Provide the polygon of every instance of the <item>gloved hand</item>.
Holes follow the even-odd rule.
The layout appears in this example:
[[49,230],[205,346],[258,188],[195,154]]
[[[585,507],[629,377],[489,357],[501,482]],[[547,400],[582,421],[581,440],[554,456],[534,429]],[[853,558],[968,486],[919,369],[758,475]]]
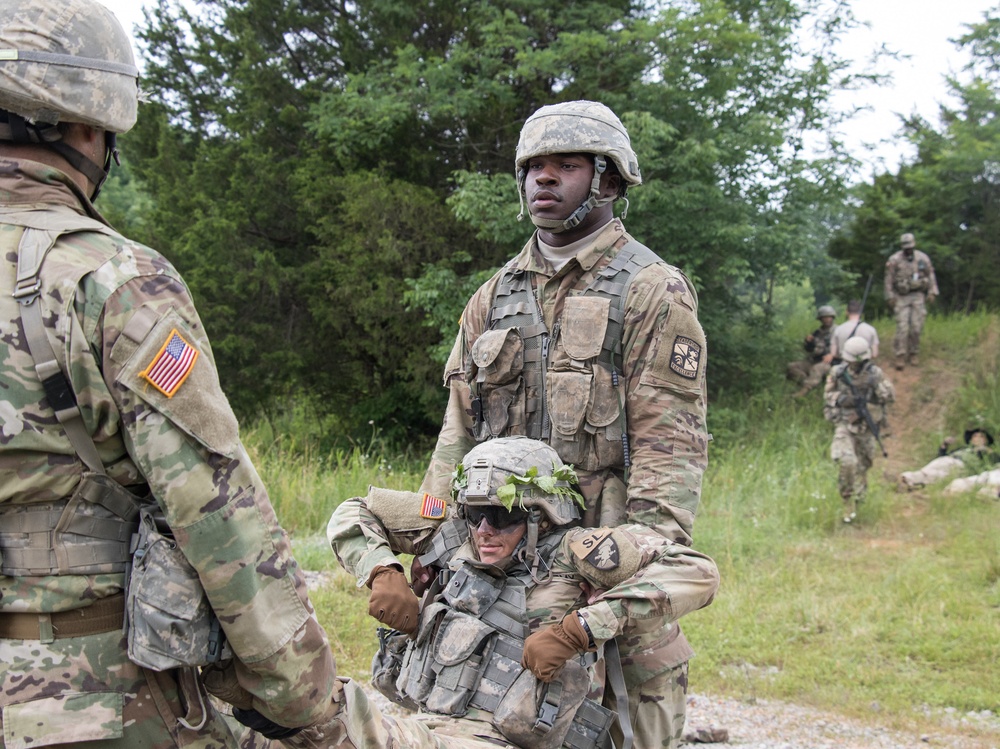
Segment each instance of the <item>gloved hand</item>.
[[843,408],[853,408],[855,404],[853,395],[847,392],[845,392],[838,395],[836,402],[836,405]]
[[234,660],[227,660],[217,663],[213,663],[204,667],[201,672],[201,681],[209,693],[227,703],[244,710],[252,709],[253,695],[242,687],[237,678]]
[[368,614],[387,626],[411,635],[416,633],[418,624],[419,600],[410,588],[404,573],[392,567],[380,567],[375,570],[368,584],[372,591],[369,602]]
[[575,611],[566,615],[561,622],[546,627],[530,635],[525,641],[522,660],[522,666],[529,669],[539,680],[547,683],[552,681],[568,660],[580,653],[590,650],[590,636],[583,627]]
[[293,736],[302,731],[302,727],[290,728],[275,723],[254,709],[245,710],[238,708],[234,708],[232,716],[242,724],[261,734],[266,738],[279,740]]

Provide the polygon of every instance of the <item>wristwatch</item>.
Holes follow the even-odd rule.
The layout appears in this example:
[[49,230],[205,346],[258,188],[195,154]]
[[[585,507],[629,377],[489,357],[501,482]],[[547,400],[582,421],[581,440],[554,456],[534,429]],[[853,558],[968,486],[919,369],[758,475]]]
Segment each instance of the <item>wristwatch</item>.
[[592,633],[584,617],[581,613],[577,612],[577,618],[583,630],[587,635],[588,639],[588,650],[596,650],[596,644]]

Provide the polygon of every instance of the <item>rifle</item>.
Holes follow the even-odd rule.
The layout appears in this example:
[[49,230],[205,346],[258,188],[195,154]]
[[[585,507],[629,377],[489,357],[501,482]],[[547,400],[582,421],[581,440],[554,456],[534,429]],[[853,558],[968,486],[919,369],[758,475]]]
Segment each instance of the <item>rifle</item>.
[[860,396],[851,378],[846,365],[840,374],[840,377],[848,386],[854,402],[854,407],[858,415],[864,420],[875,439],[884,457],[888,457],[888,454],[880,439],[879,431],[878,427],[873,418],[868,410],[866,400]]

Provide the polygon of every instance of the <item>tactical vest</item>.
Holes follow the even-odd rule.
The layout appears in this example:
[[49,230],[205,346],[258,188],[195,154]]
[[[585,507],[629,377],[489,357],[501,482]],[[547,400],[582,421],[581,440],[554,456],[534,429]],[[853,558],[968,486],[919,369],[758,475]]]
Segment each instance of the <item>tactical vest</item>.
[[[92,437],[85,426],[70,383],[58,363],[42,318],[40,270],[47,254],[62,234],[80,231],[113,232],[96,220],[75,214],[44,214],[45,229],[39,228],[39,212],[6,211],[0,214],[0,221],[21,227],[21,232],[0,232],[0,250],[6,255],[16,248],[18,261],[16,285],[13,295],[20,305],[22,327],[45,397],[72,445],[87,468],[71,498],[43,503],[0,505],[0,574],[11,576],[88,575],[125,572],[131,558],[130,541],[138,526],[138,498],[107,476]],[[58,280],[64,285],[70,280],[74,288],[89,270],[81,267],[79,278]],[[111,248],[108,257],[118,250]]]
[[[526,618],[527,596],[535,584],[527,572],[497,577],[468,559],[456,571],[445,570],[426,599],[415,639],[408,642],[396,683],[396,702],[416,705],[431,712],[459,717],[473,708],[494,714],[494,726],[503,733],[505,726],[497,724],[496,714],[514,683],[525,671],[521,665],[524,641],[529,632]],[[562,746],[574,749],[611,749],[609,733],[615,714],[596,702],[585,698],[577,709]],[[536,552],[549,568],[564,534],[556,531],[540,540]],[[544,723],[545,714],[537,717]]]
[[[662,261],[651,250],[631,239],[582,292],[566,297],[564,309],[552,332],[547,329],[531,283],[531,273],[509,264],[504,270],[496,288],[486,330],[472,347],[465,374],[471,388],[475,439],[480,441],[503,436],[523,435],[549,443],[566,463],[588,471],[628,465],[628,449],[622,389],[622,348],[626,295],[633,276],[641,269]],[[565,356],[553,366],[550,347],[560,347]]]
[[897,294],[904,295],[916,291],[927,291],[930,286],[930,270],[928,262],[915,254],[913,260],[908,260],[904,254],[899,256],[892,268],[893,275],[892,280],[893,289]]
[[[859,373],[855,373],[849,370],[850,363],[846,362],[837,365],[833,373],[834,378],[844,382],[845,389],[847,385],[844,373],[848,374],[856,392],[866,405],[872,419],[877,425],[884,426],[887,416],[886,406],[877,398],[877,388],[879,381],[871,362],[867,360]],[[844,410],[854,412],[853,408]],[[856,424],[861,428],[861,421]]]

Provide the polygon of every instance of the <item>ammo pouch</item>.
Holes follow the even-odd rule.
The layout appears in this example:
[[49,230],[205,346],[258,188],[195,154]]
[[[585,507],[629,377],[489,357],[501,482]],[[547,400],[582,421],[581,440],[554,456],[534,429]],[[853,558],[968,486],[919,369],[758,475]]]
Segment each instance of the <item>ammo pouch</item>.
[[127,585],[126,616],[128,631],[128,658],[136,664],[155,671],[184,667],[204,666],[223,659],[224,639],[220,624],[210,605],[197,573],[177,546],[158,506],[148,504],[141,507],[139,529],[132,539],[133,562]]
[[610,729],[615,717],[614,712],[585,697],[590,689],[590,674],[577,660],[571,660],[564,666],[558,678],[547,684],[538,681],[528,669],[522,671],[505,695],[493,715],[493,726],[514,744],[535,749],[556,749],[561,746],[576,749],[612,749]]
[[399,691],[396,686],[400,673],[404,655],[410,639],[408,635],[397,630],[380,627],[377,630],[379,641],[379,648],[372,660],[372,685],[382,694],[395,703],[400,705],[407,709],[415,711],[419,709],[419,705]]

